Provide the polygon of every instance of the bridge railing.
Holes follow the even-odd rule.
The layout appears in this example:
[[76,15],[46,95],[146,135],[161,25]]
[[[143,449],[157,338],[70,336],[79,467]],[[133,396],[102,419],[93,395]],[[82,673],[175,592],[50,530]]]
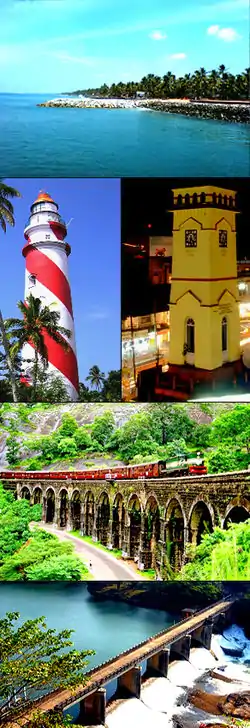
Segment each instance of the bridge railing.
[[[191,617],[190,616],[182,620],[181,620],[174,625],[162,630],[151,637],[144,640],[125,650],[118,655],[114,656],[85,672],[83,677],[89,679],[99,670],[113,664],[116,659],[128,656],[130,654],[136,649],[145,647],[159,637],[166,635],[166,640],[168,635],[174,627],[184,627],[190,621]],[[91,689],[91,693],[105,683],[109,682],[118,676],[121,668],[111,671],[108,680],[103,678],[95,680],[91,687],[87,684],[75,695],[76,702],[88,694]],[[211,605],[211,609],[219,608],[223,603],[223,608],[225,608],[225,603],[228,602],[228,606],[232,605],[234,601],[231,597],[226,597],[224,600]],[[60,693],[61,689],[57,691],[49,691],[32,701],[32,705],[41,701],[54,694]],[[201,618],[200,622],[203,622],[202,615],[208,611],[209,607],[207,606],[192,616],[200,616]],[[67,699],[58,703],[58,707],[62,709],[66,707],[71,702]],[[133,667],[135,663],[133,658],[129,663],[126,664],[126,669]],[[139,659],[142,661],[147,658],[142,657]],[[173,639],[173,642],[178,640],[179,637]],[[73,693],[71,698],[74,698]]]

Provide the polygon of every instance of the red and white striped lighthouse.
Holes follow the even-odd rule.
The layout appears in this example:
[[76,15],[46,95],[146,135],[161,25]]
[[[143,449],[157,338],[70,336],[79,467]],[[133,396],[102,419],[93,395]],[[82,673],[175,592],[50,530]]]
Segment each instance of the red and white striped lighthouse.
[[[60,344],[56,343],[45,332],[44,337],[48,353],[48,373],[54,373],[62,377],[69,396],[73,402],[78,399],[78,373],[71,294],[68,270],[68,259],[71,249],[65,239],[67,235],[67,229],[66,224],[59,214],[57,203],[45,192],[40,192],[37,198],[31,207],[29,220],[25,226],[24,235],[26,242],[22,251],[26,261],[25,284],[25,301],[31,293],[35,298],[40,298],[43,304],[60,313],[59,325],[64,327],[71,331],[70,339],[66,339],[69,345],[69,350],[65,351]],[[28,379],[30,365],[27,360],[34,360],[34,350],[31,344],[26,344],[22,352],[23,364],[23,370]]]

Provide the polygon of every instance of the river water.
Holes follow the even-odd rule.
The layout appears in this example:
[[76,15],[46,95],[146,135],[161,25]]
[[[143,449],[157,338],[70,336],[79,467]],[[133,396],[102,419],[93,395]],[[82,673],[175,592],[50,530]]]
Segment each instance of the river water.
[[182,176],[249,176],[249,127],[244,124],[193,118],[175,114],[169,114],[137,109],[124,109],[120,110],[98,109],[38,108],[37,104],[56,97],[56,93],[49,96],[40,95],[0,94],[0,153],[2,177],[77,177]]
[[[89,594],[85,584],[10,584],[0,584],[0,618],[8,611],[20,611],[22,621],[42,615],[46,616],[48,626],[60,630],[64,628],[74,629],[74,644],[77,649],[96,649],[96,655],[91,658],[89,668],[102,662],[178,621],[178,617],[161,611],[131,606],[127,603],[107,601],[95,601]],[[198,728],[201,722],[209,718],[212,723],[219,719],[189,705],[187,701],[187,689],[197,687],[205,691],[223,695],[237,690],[250,689],[250,644],[250,640],[246,640],[242,629],[234,625],[224,634],[227,638],[242,640],[247,644],[241,658],[234,659],[225,655],[220,645],[221,636],[213,634],[211,652],[202,647],[192,647],[189,661],[181,660],[170,663],[167,678],[159,677],[145,680],[142,685],[141,700],[134,698],[110,703],[107,710],[106,724],[107,728],[136,728],[174,728],[177,717],[185,728]],[[117,687],[117,681],[113,681],[107,685],[107,700],[113,697]],[[231,679],[232,683],[226,683],[209,675],[211,669]],[[74,721],[77,721],[79,708],[75,705],[69,712]],[[143,674],[146,668],[146,662],[141,665]],[[134,590],[140,588],[138,584],[130,587]],[[234,679],[240,681],[236,687]]]

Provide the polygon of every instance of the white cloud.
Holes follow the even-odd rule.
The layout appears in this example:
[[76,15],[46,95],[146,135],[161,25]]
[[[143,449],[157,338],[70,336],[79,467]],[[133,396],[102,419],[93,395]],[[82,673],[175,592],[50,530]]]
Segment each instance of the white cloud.
[[165,40],[167,37],[168,36],[160,31],[153,31],[149,36],[151,39],[159,41],[160,40]]
[[219,30],[219,26],[217,25],[214,25],[210,26],[207,30],[207,34],[210,35],[217,35]]
[[211,25],[207,30],[207,34],[209,35],[213,35],[225,41],[226,42],[231,42],[235,40],[240,37],[238,33],[232,28],[222,28],[218,25]]
[[187,57],[185,53],[176,53],[169,56],[171,57],[169,58],[178,60],[185,59]]

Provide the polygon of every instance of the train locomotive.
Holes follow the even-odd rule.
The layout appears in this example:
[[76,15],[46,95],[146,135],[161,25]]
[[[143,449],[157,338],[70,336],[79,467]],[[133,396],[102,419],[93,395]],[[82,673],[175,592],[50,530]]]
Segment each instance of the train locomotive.
[[207,469],[200,452],[193,458],[183,454],[176,459],[167,461],[161,460],[154,462],[135,465],[128,465],[110,469],[108,473],[105,469],[92,469],[77,471],[53,471],[49,470],[45,471],[8,471],[0,472],[0,480],[33,480],[45,479],[50,480],[104,480],[109,481],[151,478],[166,478],[173,477],[194,476],[207,474]]

